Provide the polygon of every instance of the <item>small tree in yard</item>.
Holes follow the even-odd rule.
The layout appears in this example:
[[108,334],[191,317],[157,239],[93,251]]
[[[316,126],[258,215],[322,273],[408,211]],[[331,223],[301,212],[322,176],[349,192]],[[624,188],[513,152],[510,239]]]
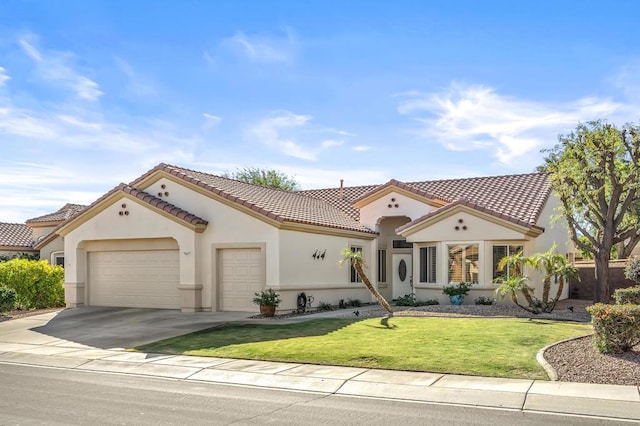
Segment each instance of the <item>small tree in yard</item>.
[[635,257],[631,258],[627,261],[625,268],[625,277],[630,280],[635,281],[636,285],[640,285],[640,256]]
[[364,271],[364,260],[362,251],[353,251],[348,248],[342,249],[340,264],[348,263],[353,266],[356,272],[369,291],[378,301],[388,313],[388,317],[393,317],[393,310],[386,300],[372,284],[370,280]]
[[559,144],[550,149],[541,170],[549,173],[551,184],[559,198],[562,215],[567,222],[571,238],[580,250],[591,254],[595,261],[596,284],[594,288],[594,302],[608,302],[610,298],[609,265],[612,248],[618,244],[617,254],[619,258],[627,258],[640,239],[640,126],[627,124],[620,128],[602,121],[594,121],[586,124],[579,124],[574,132],[559,137]]

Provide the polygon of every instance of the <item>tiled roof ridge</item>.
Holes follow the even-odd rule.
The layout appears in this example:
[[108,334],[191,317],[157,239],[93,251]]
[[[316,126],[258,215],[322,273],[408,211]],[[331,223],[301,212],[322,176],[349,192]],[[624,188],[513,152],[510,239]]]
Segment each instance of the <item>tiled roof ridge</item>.
[[293,191],[276,188],[268,187],[227,177],[197,170],[183,167],[166,163],[161,163],[155,168],[151,170],[153,171],[159,168],[167,170],[167,168],[174,169],[207,175],[212,177],[246,185],[262,190],[274,191],[286,193],[295,193],[299,192],[295,190]]
[[121,183],[117,188],[154,207],[164,211],[192,225],[207,225],[209,222],[187,211],[150,194],[144,191],[135,188],[123,183]]
[[50,213],[26,220],[26,224],[42,222],[56,222],[65,221],[72,217],[75,213],[84,209],[87,207],[86,205],[70,203],[66,203],[63,207],[54,212]]
[[459,206],[465,206],[482,213],[485,213],[491,216],[528,228],[544,229],[533,224],[496,211],[488,208],[464,198],[461,198],[451,203],[430,212],[396,229],[396,232],[400,232],[437,215]]
[[447,182],[455,182],[475,180],[491,179],[504,178],[509,178],[525,176],[540,175],[550,175],[546,172],[530,172],[528,173],[519,173],[509,174],[495,175],[483,176],[467,177],[455,178],[435,179],[420,181],[407,181],[403,183],[410,185],[426,183]]
[[436,195],[427,191],[414,187],[407,183],[394,179],[390,179],[389,181],[381,185],[366,193],[352,201],[353,203],[357,203],[357,202],[370,196],[374,193],[389,187],[394,186],[405,190],[417,195],[430,199],[443,201],[449,203],[453,200],[440,196]]

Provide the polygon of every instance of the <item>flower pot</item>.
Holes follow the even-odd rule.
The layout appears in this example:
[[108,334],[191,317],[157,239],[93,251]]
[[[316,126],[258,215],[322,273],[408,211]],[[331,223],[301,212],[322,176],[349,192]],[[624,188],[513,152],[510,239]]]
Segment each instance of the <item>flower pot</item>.
[[460,305],[463,303],[464,299],[464,295],[454,295],[450,296],[450,301],[452,305]]
[[259,306],[260,310],[260,314],[266,317],[273,317],[275,314],[276,306],[272,305],[261,305]]

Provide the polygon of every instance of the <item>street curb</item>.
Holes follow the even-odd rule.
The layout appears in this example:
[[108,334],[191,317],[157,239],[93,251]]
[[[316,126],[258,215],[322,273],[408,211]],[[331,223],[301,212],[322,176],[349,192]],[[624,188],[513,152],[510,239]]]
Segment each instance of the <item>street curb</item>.
[[557,372],[554,367],[549,364],[544,357],[544,352],[548,349],[557,345],[590,336],[594,335],[592,333],[581,336],[574,337],[555,342],[551,344],[544,347],[537,352],[536,357],[537,362],[542,366],[548,376],[550,381],[559,381],[559,378]]

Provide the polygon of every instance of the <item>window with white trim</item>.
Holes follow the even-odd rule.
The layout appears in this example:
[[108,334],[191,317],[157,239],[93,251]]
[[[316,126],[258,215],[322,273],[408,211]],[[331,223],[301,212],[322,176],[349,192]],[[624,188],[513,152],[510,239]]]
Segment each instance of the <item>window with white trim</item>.
[[64,269],[64,252],[53,252],[51,256],[51,264],[55,266],[62,266]]
[[[352,264],[350,264],[350,282],[353,283],[359,283],[362,281],[361,280],[355,268],[354,268]],[[351,246],[350,248],[352,252],[356,253],[357,252],[362,252],[362,247],[356,246]]]
[[479,283],[479,244],[458,244],[456,245],[448,245],[449,279],[449,283],[458,283],[462,282]]
[[427,247],[421,247],[420,250],[419,260],[420,270],[420,283],[436,283],[437,250],[436,246],[429,246]]
[[498,266],[502,258],[513,255],[523,251],[523,245],[493,245],[492,252],[493,250],[493,254],[492,261],[493,259],[492,268],[493,274],[492,278],[495,280],[497,278],[509,275],[509,266],[507,265],[504,270],[500,270]]

